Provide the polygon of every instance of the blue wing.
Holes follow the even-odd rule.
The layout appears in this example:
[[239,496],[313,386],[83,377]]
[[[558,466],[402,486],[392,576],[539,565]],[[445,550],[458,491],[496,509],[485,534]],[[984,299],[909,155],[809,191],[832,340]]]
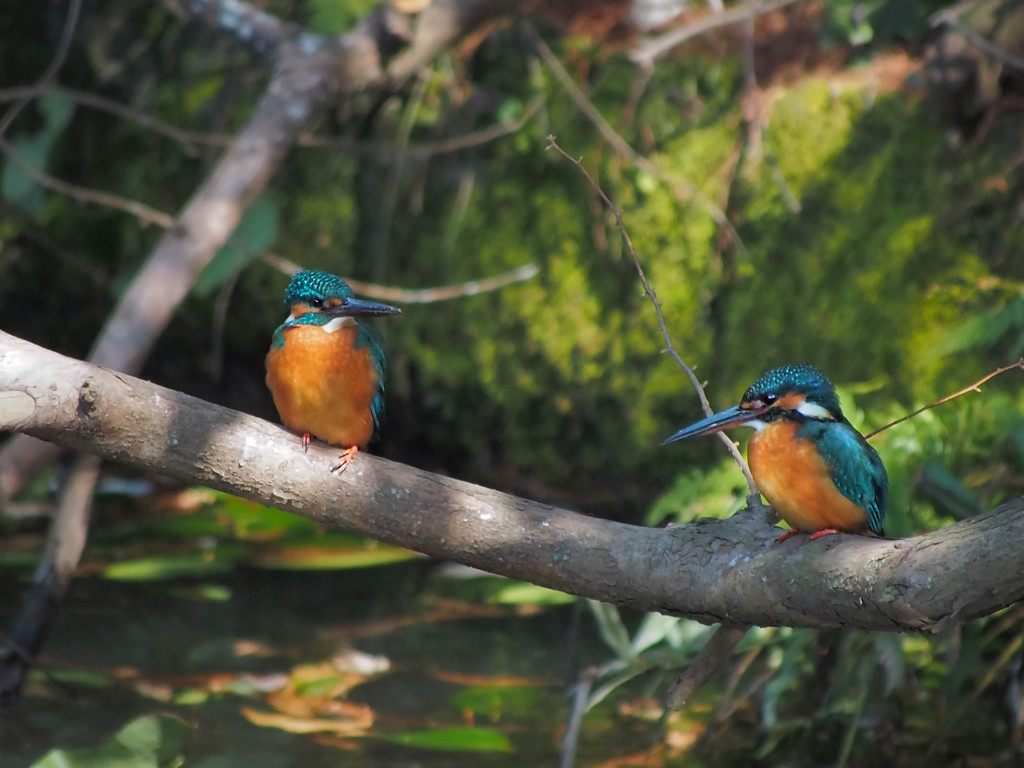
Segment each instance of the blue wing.
[[384,415],[384,380],[386,369],[385,356],[381,339],[368,325],[359,323],[355,344],[357,348],[365,346],[369,347],[369,353],[377,374],[378,386],[378,391],[371,406],[371,412],[375,429],[379,429]]
[[870,531],[884,536],[883,523],[888,504],[888,477],[880,456],[854,428],[844,421],[807,421],[798,432],[798,436],[810,439],[816,443],[831,472],[831,478],[841,494],[866,510]]

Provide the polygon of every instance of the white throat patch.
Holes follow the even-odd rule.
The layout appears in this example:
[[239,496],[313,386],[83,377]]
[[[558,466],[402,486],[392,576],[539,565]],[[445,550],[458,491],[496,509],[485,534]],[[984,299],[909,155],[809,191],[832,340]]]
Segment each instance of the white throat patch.
[[817,404],[805,400],[797,406],[796,411],[809,418],[820,420],[834,420],[832,414],[825,408]]
[[350,316],[342,316],[340,317],[335,317],[321,327],[326,333],[332,333],[346,327],[357,324],[354,318]]

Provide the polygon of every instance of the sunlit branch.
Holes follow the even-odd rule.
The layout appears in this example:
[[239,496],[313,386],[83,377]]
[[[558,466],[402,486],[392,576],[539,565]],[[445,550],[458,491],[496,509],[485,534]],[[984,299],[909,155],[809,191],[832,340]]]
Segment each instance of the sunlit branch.
[[[177,0],[164,0],[165,4],[171,9],[187,16],[200,18],[210,26],[221,29],[231,34],[258,53],[265,55],[273,54],[282,44],[297,32],[297,27],[284,22],[276,17],[258,9],[249,3],[238,0]],[[311,35],[307,35],[313,41],[326,39]]]
[[701,206],[729,236],[730,242],[741,251],[746,250],[742,240],[722,209],[690,181],[677,175],[666,174],[632,148],[603,117],[600,112],[577,85],[571,76],[543,39],[530,24],[525,24],[537,51],[581,111],[594,125],[609,144],[638,169],[670,187],[678,200],[683,201],[690,197]]
[[898,419],[893,421],[866,435],[867,440],[892,427],[910,419],[925,411],[946,403],[971,392],[980,392],[980,387],[992,379],[1008,371],[1015,369],[1024,369],[1024,358],[1015,363],[999,368],[972,384],[950,395],[928,404]]
[[769,13],[802,0],[773,0],[769,2],[755,1],[720,13],[712,13],[695,22],[672,30],[643,44],[629,55],[634,62],[652,62],[683,42],[720,28],[741,23],[756,16]]
[[[554,136],[549,135],[547,149],[554,149],[576,166],[595,192],[615,218],[617,226],[626,245],[645,293],[649,298],[655,309],[661,334],[666,345],[665,349],[686,374],[697,392],[703,410],[707,416],[714,414],[704,390],[704,387],[692,368],[683,360],[676,350],[671,340],[664,317],[661,305],[647,279],[623,220],[621,211],[615,206],[602,188],[592,177],[580,161],[567,154],[557,143]],[[719,432],[719,436],[745,475],[751,493],[748,499],[752,506],[759,503],[760,497],[751,474],[735,443],[725,433]]]
[[[529,280],[539,274],[539,267],[535,264],[527,264],[516,269],[493,277],[454,285],[420,289],[406,289],[363,282],[346,277],[346,281],[356,293],[370,298],[402,304],[418,304],[431,303],[473,296],[494,291],[509,285]],[[304,269],[291,261],[272,253],[266,253],[262,258],[265,263],[290,276]]]

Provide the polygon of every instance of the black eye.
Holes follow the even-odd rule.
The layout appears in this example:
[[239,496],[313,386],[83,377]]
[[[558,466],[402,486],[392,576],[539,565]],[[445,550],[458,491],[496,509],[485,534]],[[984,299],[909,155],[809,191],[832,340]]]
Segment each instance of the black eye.
[[324,303],[322,298],[317,297],[313,297],[307,302],[310,306],[318,308],[322,307]]
[[768,393],[763,396],[762,400],[765,405],[771,405],[778,400],[778,396],[773,393]]

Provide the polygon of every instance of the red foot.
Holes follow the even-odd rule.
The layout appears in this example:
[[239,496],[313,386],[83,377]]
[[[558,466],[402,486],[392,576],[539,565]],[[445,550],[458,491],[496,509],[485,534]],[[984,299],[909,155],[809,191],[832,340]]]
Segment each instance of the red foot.
[[[810,535],[808,540],[814,540],[828,535],[841,533],[838,529],[828,529],[820,530]],[[791,530],[778,537],[777,543],[779,543],[805,532],[796,530]]]
[[311,435],[309,432],[305,432],[302,437],[302,447],[305,454],[308,450],[308,448],[311,441]]
[[339,458],[339,464],[331,469],[332,472],[343,473],[347,468],[353,457],[357,454],[359,450],[357,446],[350,446]]
[[810,536],[809,540],[814,540],[822,537],[828,535],[841,533],[839,530],[830,528],[817,531]]

